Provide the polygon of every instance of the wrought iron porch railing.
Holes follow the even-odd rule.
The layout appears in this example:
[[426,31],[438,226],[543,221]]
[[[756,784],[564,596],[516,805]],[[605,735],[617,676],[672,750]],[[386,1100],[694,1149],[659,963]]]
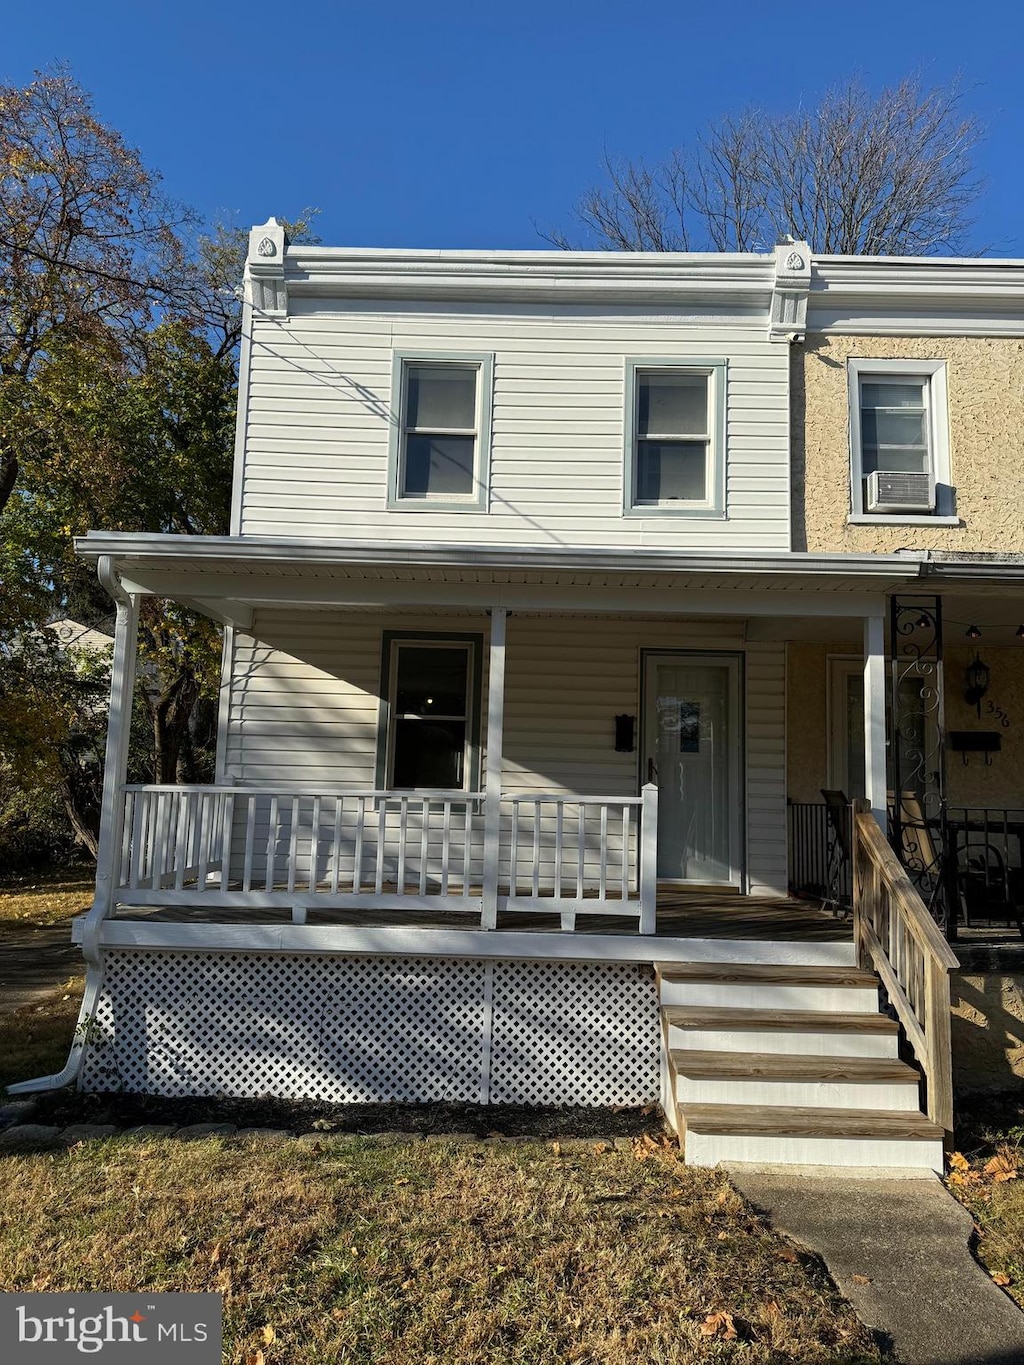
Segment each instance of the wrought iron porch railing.
[[[849,809],[831,809],[824,803],[790,803],[788,808],[789,888],[792,894],[825,901],[837,908],[848,909],[852,906],[852,868],[846,850],[851,847],[851,813]],[[836,828],[835,820],[845,821],[844,840]]]

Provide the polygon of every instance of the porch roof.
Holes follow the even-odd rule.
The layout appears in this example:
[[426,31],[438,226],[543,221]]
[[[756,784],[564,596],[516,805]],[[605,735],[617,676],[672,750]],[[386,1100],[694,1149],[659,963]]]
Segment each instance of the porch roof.
[[93,532],[75,541],[78,554],[97,561],[105,578],[115,577],[126,591],[172,597],[246,628],[256,607],[270,605],[365,607],[424,605],[485,608],[499,605],[514,610],[630,611],[704,614],[860,616],[879,613],[885,592],[906,586],[921,576],[922,558],[903,554],[868,555],[773,552],[724,552],[551,547],[498,547],[471,545],[320,542],[273,537],[217,537]]

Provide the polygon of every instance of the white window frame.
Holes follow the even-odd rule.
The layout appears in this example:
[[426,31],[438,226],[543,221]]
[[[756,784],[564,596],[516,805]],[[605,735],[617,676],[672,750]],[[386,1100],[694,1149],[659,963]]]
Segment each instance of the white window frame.
[[[623,515],[631,517],[684,517],[725,518],[726,475],[727,365],[725,359],[683,358],[631,358],[626,359],[624,379],[624,454]],[[707,461],[704,499],[691,501],[675,500],[663,503],[641,503],[636,500],[636,485],[638,470],[637,446],[640,439],[638,417],[639,399],[638,378],[649,373],[663,373],[703,376],[707,379],[709,431],[707,435]]]
[[[388,466],[388,508],[395,510],[478,512],[488,510],[492,413],[493,353],[394,351],[392,361],[392,382]],[[464,368],[476,373],[475,432],[455,431],[448,434],[475,436],[475,445],[472,493],[436,497],[404,492],[406,443],[407,377],[410,366],[448,368]]]
[[[826,760],[826,788],[842,790],[849,797],[864,794],[851,791],[847,745],[848,731],[848,716],[846,706],[849,679],[856,678],[862,688],[865,668],[863,657],[854,655],[829,654],[826,661],[827,677],[826,712],[827,747]],[[861,736],[861,749],[863,754],[864,740]]]
[[481,756],[480,718],[481,706],[481,663],[483,635],[476,633],[385,631],[382,635],[380,709],[378,723],[376,782],[378,790],[441,792],[439,788],[396,788],[394,782],[395,741],[398,716],[396,709],[399,658],[402,648],[450,649],[464,653],[467,661],[467,712],[464,718],[466,728],[463,757],[463,776],[462,791],[475,792],[479,789]]
[[[942,360],[851,358],[848,362],[850,465],[850,522],[856,524],[939,525],[960,525],[955,508],[955,491],[952,485],[950,462],[946,362]],[[871,513],[865,508],[861,421],[861,384],[876,379],[895,379],[899,378],[925,380],[929,463],[936,494],[936,509],[930,513]]]

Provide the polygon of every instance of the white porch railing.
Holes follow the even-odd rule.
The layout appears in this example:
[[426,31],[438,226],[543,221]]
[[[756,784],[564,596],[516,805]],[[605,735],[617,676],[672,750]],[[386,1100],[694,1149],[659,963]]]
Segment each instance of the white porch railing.
[[[288,907],[300,923],[310,906],[482,912],[485,885],[485,799],[481,793],[415,793],[324,788],[314,792],[283,787],[127,785],[112,904]],[[598,797],[519,793],[501,796],[495,909],[559,913],[564,928],[572,928],[577,914],[618,914],[636,917],[643,932],[654,932],[657,791],[649,786],[641,797]]]

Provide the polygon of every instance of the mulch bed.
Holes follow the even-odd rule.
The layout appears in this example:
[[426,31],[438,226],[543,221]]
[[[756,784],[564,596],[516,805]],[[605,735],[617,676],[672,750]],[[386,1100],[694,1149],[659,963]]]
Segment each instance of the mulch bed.
[[63,1127],[78,1123],[113,1124],[122,1129],[147,1124],[231,1123],[241,1127],[268,1127],[298,1132],[375,1133],[397,1131],[423,1134],[468,1133],[481,1138],[492,1134],[543,1139],[564,1137],[600,1138],[633,1137],[664,1132],[662,1113],[656,1106],[633,1109],[574,1107],[551,1108],[450,1102],[426,1104],[335,1104],[321,1101],[266,1098],[194,1097],[172,1098],[135,1094],[94,1094],[69,1090],[38,1095],[32,1122]]

